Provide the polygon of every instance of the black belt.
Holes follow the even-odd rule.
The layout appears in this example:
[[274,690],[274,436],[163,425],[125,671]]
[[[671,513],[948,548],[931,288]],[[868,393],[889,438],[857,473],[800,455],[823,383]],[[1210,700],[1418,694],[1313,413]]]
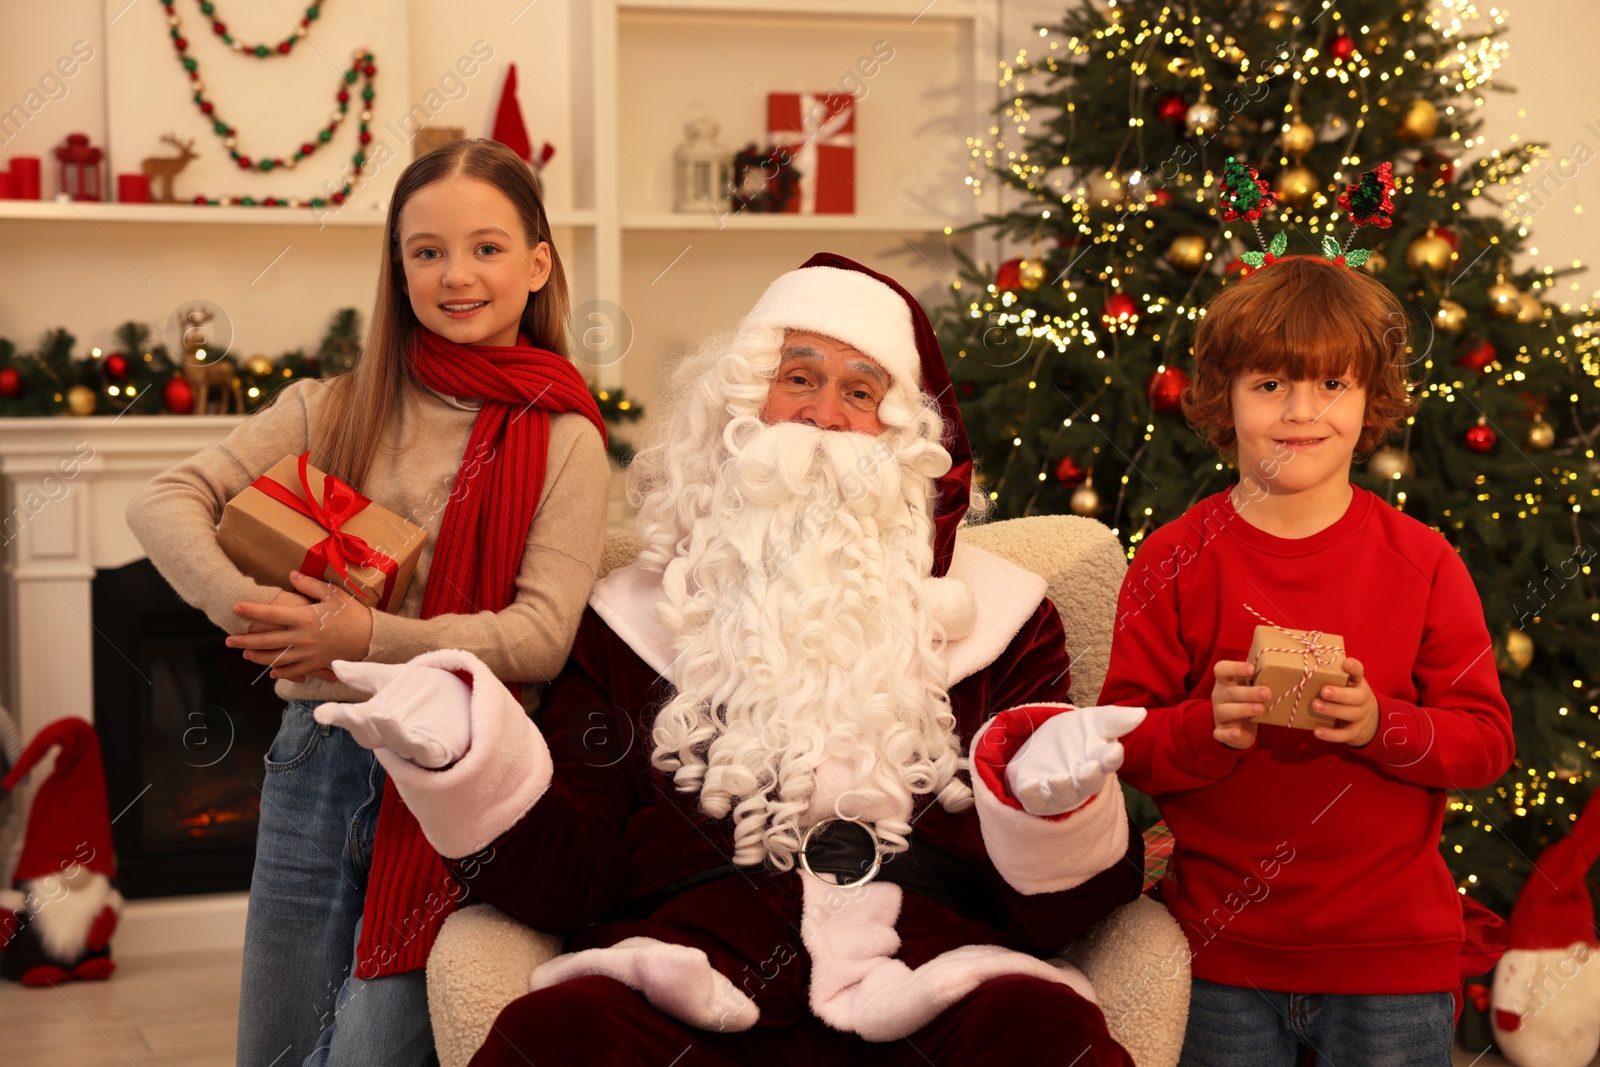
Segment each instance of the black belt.
[[[844,888],[876,881],[891,883],[921,894],[965,917],[993,923],[993,906],[985,873],[913,833],[904,852],[880,852],[876,835],[862,823],[841,819],[827,819],[813,826],[805,835],[799,857],[801,866],[815,875],[833,875]],[[687,875],[633,902],[626,910],[631,917],[645,918],[671,899],[697,887],[736,874],[759,877],[783,874],[764,867],[744,867],[725,863]]]

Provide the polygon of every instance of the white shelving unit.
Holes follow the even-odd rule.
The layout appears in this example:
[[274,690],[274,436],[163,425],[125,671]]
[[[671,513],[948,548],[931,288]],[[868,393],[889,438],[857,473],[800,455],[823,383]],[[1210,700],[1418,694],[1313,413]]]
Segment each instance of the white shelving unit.
[[[533,139],[558,146],[544,177],[555,240],[568,272],[580,336],[597,314],[634,339],[626,358],[596,359],[585,369],[601,387],[625,387],[649,408],[663,357],[713,331],[731,326],[771,278],[822,248],[870,261],[934,302],[954,275],[949,246],[979,213],[968,187],[965,137],[986,127],[993,100],[1000,0],[587,0],[489,11],[432,0],[407,0],[406,57],[381,55],[372,131],[380,140],[401,129],[408,97],[421,102],[477,43],[490,43],[494,58],[429,121],[486,134],[508,62],[519,66],[519,96]],[[328,315],[340,306],[369,310],[387,196],[367,188],[341,210],[0,201],[0,317],[0,334],[25,345],[49,326],[67,326],[85,346],[108,343],[110,331],[126,318],[151,322],[195,297],[209,299],[228,310],[245,355],[313,345]],[[857,96],[857,214],[840,216],[679,214],[672,211],[672,155],[690,118],[710,114],[729,153],[748,143],[764,144],[767,93],[853,91]],[[114,72],[130,41],[156,31],[113,21],[104,0],[64,0],[71,33],[87,38]],[[300,136],[307,116],[272,113],[263,100],[234,97],[228,112],[263,147]],[[89,108],[82,93],[70,99],[93,143],[116,143],[104,100]],[[171,109],[173,127],[214,155],[219,147],[192,111]],[[236,59],[209,49],[202,60],[216,91]],[[274,70],[312,81],[326,74],[297,55]],[[378,185],[385,189],[414,152],[400,142]],[[53,41],[54,27],[42,16],[22,36]],[[170,56],[159,56],[148,69],[150,78],[174,78]],[[348,34],[319,42],[332,56],[351,46]],[[860,63],[887,50],[893,55],[864,76]],[[179,177],[179,197],[196,192]]]

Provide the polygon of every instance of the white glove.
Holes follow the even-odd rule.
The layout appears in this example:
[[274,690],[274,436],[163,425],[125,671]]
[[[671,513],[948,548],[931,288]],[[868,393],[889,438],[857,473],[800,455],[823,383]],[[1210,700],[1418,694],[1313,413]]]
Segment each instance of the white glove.
[[1012,794],[1029,814],[1051,816],[1075,810],[1100,792],[1109,777],[1123,764],[1124,748],[1117,739],[1139,726],[1146,716],[1146,709],[1116,706],[1101,706],[1066,711],[1047,720],[1031,735],[1019,753],[1007,763],[1006,778]]
[[346,729],[361,746],[372,750],[385,749],[410,762],[429,769],[443,768],[462,758],[470,747],[471,688],[450,671],[431,666],[344,661],[333,661],[332,668],[338,679],[353,688],[374,694],[370,700],[359,703],[323,703],[313,710],[317,722]]

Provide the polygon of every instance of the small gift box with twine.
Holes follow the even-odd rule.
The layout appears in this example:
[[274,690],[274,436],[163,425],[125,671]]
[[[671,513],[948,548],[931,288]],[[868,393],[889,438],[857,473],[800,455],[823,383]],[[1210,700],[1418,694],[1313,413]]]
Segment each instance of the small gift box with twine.
[[1270,688],[1272,695],[1266,711],[1255,722],[1306,730],[1339,726],[1339,720],[1311,712],[1311,705],[1325,686],[1347,686],[1350,680],[1341,667],[1346,656],[1342,636],[1318,631],[1299,631],[1268,625],[1257,625],[1248,660],[1257,669],[1251,684]]
[[425,542],[426,531],[365,498],[347,484],[310,466],[307,453],[285,457],[226,504],[217,535],[219,545],[241,572],[261,583],[293,591],[288,574],[294,569],[340,586],[372,610],[385,611],[400,606]]

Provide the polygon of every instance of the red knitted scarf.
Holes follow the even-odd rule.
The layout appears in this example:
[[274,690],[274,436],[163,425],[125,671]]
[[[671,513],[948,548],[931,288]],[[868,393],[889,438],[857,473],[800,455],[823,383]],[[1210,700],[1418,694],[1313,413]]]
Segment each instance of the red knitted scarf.
[[[410,370],[421,383],[447,396],[482,399],[439,529],[425,589],[421,618],[502,610],[512,603],[526,542],[545,480],[551,412],[581,412],[606,438],[605,424],[582,376],[567,358],[531,346],[523,336],[516,347],[459,345],[424,329],[417,335],[410,352]],[[391,780],[386,780],[374,845],[355,973],[364,979],[423,968],[442,922],[466,894],[424,838],[417,822],[398,795]]]

